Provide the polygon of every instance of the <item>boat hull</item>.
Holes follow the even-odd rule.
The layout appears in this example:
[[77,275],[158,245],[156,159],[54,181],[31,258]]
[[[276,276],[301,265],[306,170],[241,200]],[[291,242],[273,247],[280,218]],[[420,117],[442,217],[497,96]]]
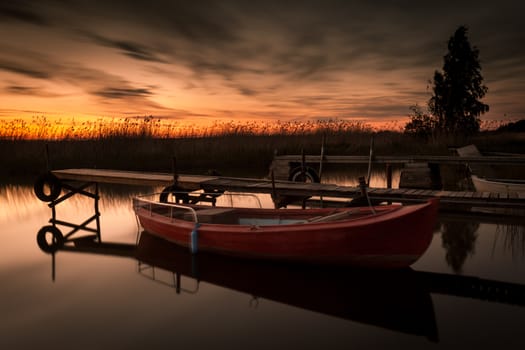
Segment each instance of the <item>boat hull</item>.
[[521,192],[525,192],[525,183],[517,183],[498,181],[493,181],[481,178],[472,174],[471,177],[474,187],[477,192],[493,192],[498,193]]
[[[411,265],[425,252],[431,242],[436,221],[438,206],[438,200],[431,200],[425,204],[378,209],[377,213],[358,218],[331,222],[307,223],[280,225],[246,225],[201,223],[197,225],[193,222],[172,218],[157,214],[140,205],[134,205],[135,211],[143,228],[150,233],[182,246],[192,247],[192,231],[199,251],[208,251],[249,258],[293,261],[315,263],[339,264],[386,268],[403,268]],[[296,214],[294,209],[278,210],[281,216]],[[253,209],[254,213],[264,211],[270,211],[274,209]]]

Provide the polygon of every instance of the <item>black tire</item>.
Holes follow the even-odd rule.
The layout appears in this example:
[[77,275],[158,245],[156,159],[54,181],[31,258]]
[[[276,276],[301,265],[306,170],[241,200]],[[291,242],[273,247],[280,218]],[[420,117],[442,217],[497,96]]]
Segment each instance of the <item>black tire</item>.
[[[61,232],[58,228],[54,226],[49,225],[41,228],[37,234],[37,244],[41,250],[47,253],[53,253],[62,248],[64,244],[64,238]],[[48,241],[48,234],[51,234],[51,241]]]
[[320,183],[320,179],[317,173],[313,168],[309,167],[305,167],[304,172],[301,166],[294,168],[290,173],[288,181],[301,182]]
[[[60,195],[62,190],[62,186],[60,180],[55,176],[51,173],[46,173],[39,176],[35,182],[34,187],[34,192],[37,197],[42,201],[46,202],[50,202],[56,200]],[[48,189],[48,191],[45,190]]]

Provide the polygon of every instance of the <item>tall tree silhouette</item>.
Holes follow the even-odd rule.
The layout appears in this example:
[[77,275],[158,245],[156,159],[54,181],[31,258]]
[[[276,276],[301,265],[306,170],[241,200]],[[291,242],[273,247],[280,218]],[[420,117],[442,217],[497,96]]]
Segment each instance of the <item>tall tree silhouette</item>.
[[483,83],[483,78],[481,74],[481,66],[478,57],[479,51],[475,46],[471,46],[467,36],[468,30],[466,26],[460,26],[448,42],[448,52],[444,57],[443,72],[435,71],[433,85],[433,94],[428,103],[429,110],[436,119],[439,130],[448,133],[460,132],[466,134],[471,134],[479,131],[480,123],[480,115],[488,111],[490,107],[480,101],[489,89]]
[[444,57],[443,73],[436,70],[432,84],[433,95],[428,102],[428,112],[423,111],[418,105],[410,107],[412,114],[409,121],[405,126],[405,132],[413,134],[427,138],[436,133],[454,134],[452,133],[469,134],[477,133],[480,127],[480,115],[488,111],[490,107],[480,101],[489,90],[483,83],[479,58],[479,49],[471,46],[467,36],[468,30],[465,26],[460,26],[448,42],[448,52]]

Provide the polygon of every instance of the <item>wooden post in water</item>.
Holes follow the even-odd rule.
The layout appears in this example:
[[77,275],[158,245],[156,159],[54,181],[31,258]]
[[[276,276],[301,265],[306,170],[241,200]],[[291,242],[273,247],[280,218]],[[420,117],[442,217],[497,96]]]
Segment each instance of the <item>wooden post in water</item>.
[[[321,183],[323,166],[324,156],[324,152],[325,140],[326,134],[323,134],[321,148],[320,159],[319,168],[319,172],[318,176],[319,178],[319,183]],[[320,196],[320,206],[322,209],[323,205],[323,196]]]
[[99,243],[102,243],[101,239],[100,218],[99,202],[98,204],[99,198],[99,187],[97,182],[95,182],[94,185],[95,189],[94,198],[94,208],[95,212],[96,228],[96,235]]
[[[305,159],[304,148],[302,148],[301,151],[301,174],[303,182],[306,182],[306,163]],[[306,199],[303,199],[302,202],[302,206],[301,204],[302,209],[305,209],[306,205]]]
[[275,184],[275,181],[274,172],[272,168],[271,173],[271,178],[272,190],[271,197],[274,204],[274,208],[279,210],[279,206],[277,202],[277,196]]
[[304,180],[306,177],[306,164],[305,159],[304,148],[302,148],[301,151],[301,175]]
[[377,213],[376,212],[371,203],[371,201],[368,195],[367,190],[367,185],[364,177],[359,177],[359,185],[361,192],[361,196],[363,196],[366,200],[367,201],[369,206],[371,209],[373,214]]
[[172,158],[172,169],[173,179],[174,185],[177,185],[178,181],[177,166],[176,162],[176,158],[174,155]]
[[370,186],[371,172],[372,165],[372,161],[374,156],[373,153],[374,143],[374,139],[373,135],[372,135],[370,143],[369,157],[368,168],[366,183],[367,186]]
[[386,187],[389,189],[393,188],[392,187],[392,168],[391,164],[387,163],[386,166]]
[[323,168],[324,154],[325,139],[326,135],[324,133],[323,135],[321,147],[320,159],[318,176],[319,178],[319,182],[321,182]]

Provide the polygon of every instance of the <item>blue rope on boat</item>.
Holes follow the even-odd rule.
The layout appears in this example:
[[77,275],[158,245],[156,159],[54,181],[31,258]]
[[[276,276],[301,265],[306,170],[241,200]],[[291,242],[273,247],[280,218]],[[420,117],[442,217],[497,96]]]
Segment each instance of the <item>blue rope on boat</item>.
[[190,241],[190,250],[192,254],[196,254],[198,250],[198,228],[200,227],[200,223],[196,222],[194,227],[192,231],[191,230]]

